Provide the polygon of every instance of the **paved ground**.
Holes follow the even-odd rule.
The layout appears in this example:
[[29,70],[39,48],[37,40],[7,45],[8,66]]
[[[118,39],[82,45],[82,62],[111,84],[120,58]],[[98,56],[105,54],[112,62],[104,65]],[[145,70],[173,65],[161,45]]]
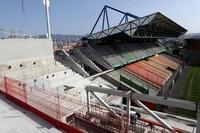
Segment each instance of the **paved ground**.
[[173,89],[171,90],[169,98],[170,97],[180,99],[184,98],[183,97],[184,89],[184,83],[186,82],[188,73],[190,68],[187,66],[186,65],[182,71],[182,73],[178,79],[175,83],[175,85]]
[[62,133],[54,127],[54,126],[43,120],[38,117],[30,112],[18,106],[5,98],[4,96],[0,95],[0,133]]

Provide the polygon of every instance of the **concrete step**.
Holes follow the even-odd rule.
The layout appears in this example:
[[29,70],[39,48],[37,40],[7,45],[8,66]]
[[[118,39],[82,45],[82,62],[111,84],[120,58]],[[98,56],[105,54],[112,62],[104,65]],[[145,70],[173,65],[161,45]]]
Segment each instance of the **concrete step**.
[[62,51],[62,55],[65,57],[56,58],[62,62],[60,63],[62,63],[69,66],[75,71],[79,73],[85,77],[88,77],[90,75],[80,66],[82,65],[80,65],[70,56],[71,55],[66,52],[62,50],[61,53]]
[[87,65],[92,68],[96,71],[98,72],[102,72],[102,70],[97,66],[92,62],[94,61],[92,61],[78,49],[76,48],[77,49],[73,49],[73,51],[74,55]]

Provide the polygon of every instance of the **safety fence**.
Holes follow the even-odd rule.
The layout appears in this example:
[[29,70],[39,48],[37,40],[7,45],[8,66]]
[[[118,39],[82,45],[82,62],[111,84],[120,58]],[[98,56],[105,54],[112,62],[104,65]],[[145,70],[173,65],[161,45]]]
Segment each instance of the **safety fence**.
[[[117,118],[112,115],[106,108],[99,104],[94,102],[90,101],[90,106],[91,110],[88,112],[86,107],[87,107],[85,102],[72,98],[56,94],[56,93],[41,89],[36,87],[8,77],[3,77],[5,78],[0,78],[0,92],[15,103],[28,110],[34,113],[45,120],[53,124],[57,128],[67,132],[73,133],[77,133],[82,132],[78,129],[88,130],[90,127],[93,127],[94,131],[98,133],[101,132],[114,132],[112,131],[119,132],[124,131],[125,125],[121,118]],[[65,122],[71,122],[71,125],[69,125]]]
[[[28,110],[34,113],[43,119],[54,125],[56,128],[60,129],[64,132],[75,133],[82,133],[84,129],[86,131],[98,133],[111,132],[119,133],[134,132],[141,132],[146,131],[149,129],[155,133],[164,132],[162,133],[168,132],[165,127],[156,122],[147,120],[142,118],[134,125],[127,126],[127,118],[126,114],[121,112],[117,112],[119,116],[117,117],[109,111],[104,107],[98,103],[90,101],[90,109],[88,112],[86,103],[76,99],[64,96],[59,95],[55,93],[40,89],[35,86],[32,86],[17,80],[12,79],[7,77],[0,77],[0,93],[15,103]],[[186,132],[179,129],[175,128],[177,132]],[[70,120],[71,124],[67,124]]]
[[[5,77],[3,79],[1,76],[0,81],[0,92],[6,96],[9,99],[15,103],[28,110],[34,113],[45,120],[52,124],[59,129],[60,129],[67,132],[74,133],[80,133],[82,132],[78,129],[66,124],[66,117],[72,115],[75,109],[80,109],[82,105],[80,101],[78,101],[62,96],[57,95],[57,94],[39,89],[38,88],[34,86],[30,86],[20,81]],[[63,106],[66,105],[68,106]]]
[[99,103],[90,102],[90,110],[86,112],[83,111],[87,109],[85,109],[76,111],[74,117],[74,122],[75,126],[86,130],[89,132],[94,133],[127,133],[127,116],[126,114],[121,112],[122,111],[117,111],[118,116],[112,113],[106,108]]

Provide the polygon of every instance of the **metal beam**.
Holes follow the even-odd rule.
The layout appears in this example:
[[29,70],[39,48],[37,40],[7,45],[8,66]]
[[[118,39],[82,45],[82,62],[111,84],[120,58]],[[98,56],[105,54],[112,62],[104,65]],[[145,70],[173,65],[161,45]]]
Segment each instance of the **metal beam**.
[[110,95],[112,95],[124,97],[130,97],[130,93],[132,92],[128,91],[130,92],[123,91],[112,89],[105,88],[92,86],[87,86],[84,88],[88,91],[92,91],[95,92],[104,93]]
[[102,32],[104,29],[105,15],[106,11],[104,11],[103,16],[103,21],[102,28]]
[[114,111],[114,110],[110,108],[110,106],[99,97],[94,93],[95,92],[90,91],[93,96],[97,99],[110,111],[116,116],[119,118],[121,117]]
[[95,28],[101,17],[102,15],[103,19],[102,26],[102,32],[104,29],[105,19],[106,17],[108,29],[110,28],[110,26],[108,16],[107,9],[110,9],[119,13],[124,14],[127,19],[129,18],[127,17],[131,17],[135,19],[138,19],[139,17],[130,13],[121,11],[121,10],[116,9],[112,7],[105,5],[97,19],[93,27],[91,33],[90,31],[90,35],[92,35]]
[[131,94],[130,92],[130,97],[127,97],[126,100],[127,104],[126,102],[127,106],[126,110],[127,112],[127,122],[129,126],[130,122],[130,113],[131,109],[130,111],[131,103]]
[[123,21],[126,16],[125,14],[119,23],[119,25],[121,25]]
[[90,36],[92,34],[98,22],[101,17],[102,13],[105,11],[105,7],[104,7],[101,12],[100,15],[99,15],[97,20],[96,21],[94,26],[93,27],[91,33],[90,31]]
[[197,126],[196,133],[200,133],[200,104],[198,104],[198,108],[197,117]]
[[138,100],[145,101],[152,103],[158,104],[165,105],[173,107],[175,107],[188,110],[195,111],[197,110],[197,104],[194,102],[185,100],[181,100],[173,98],[169,98],[158,96],[152,96],[141,94],[132,94],[132,98],[133,100],[136,99]]
[[137,16],[127,12],[125,14],[130,17],[131,17],[136,19],[141,18]]
[[106,8],[105,12],[106,14],[107,26],[108,30],[110,27],[109,20],[107,10]]
[[112,7],[106,5],[105,7],[113,10],[126,15],[127,16],[131,17],[136,19],[139,18],[139,17],[130,13],[121,11],[121,10],[116,9]]
[[90,98],[89,93],[91,92],[87,91],[86,90],[87,103],[87,110],[89,113],[90,109]]
[[[197,122],[197,121],[193,119],[187,118],[180,116],[167,113],[156,111],[152,110],[156,115],[164,119],[167,117],[171,118],[175,118],[176,119],[181,120],[192,123],[192,124],[196,124]],[[135,111],[136,112],[142,113],[145,114],[149,114],[141,108],[140,107],[132,106],[131,105],[130,109]],[[121,106],[126,108],[128,106],[123,104],[123,105],[112,104],[111,106],[113,107],[111,108],[116,107],[114,108],[120,107],[121,107]]]
[[159,117],[153,112],[149,109],[143,104],[138,100],[134,100],[137,105],[141,107],[141,108],[147,112],[156,120],[162,125],[165,127],[167,127],[170,131],[174,131],[175,133],[175,131],[171,126],[166,123]]
[[105,71],[104,71],[96,74],[89,77],[87,77],[91,79],[91,80],[95,78],[108,73],[114,71],[114,69],[110,69]]
[[[120,13],[124,14],[124,15],[121,20],[120,19],[119,25],[106,29],[106,30],[111,29],[117,29],[117,27],[121,26],[121,24],[125,17],[125,23],[127,23],[128,16],[136,19],[129,22],[128,23],[135,24],[137,22],[142,20],[144,22],[137,24],[137,28],[141,29],[141,27],[146,25],[149,28],[151,28],[151,25],[154,24],[154,25],[158,23],[159,23],[160,26],[155,26],[158,27],[159,27],[160,30],[159,31],[155,30],[149,32],[151,32],[160,34],[161,35],[156,35],[156,34],[152,36],[150,35],[146,36],[149,38],[157,38],[170,37],[175,37],[181,34],[186,32],[187,30],[177,24],[162,14],[157,12],[157,13],[152,14],[142,17],[136,18],[138,17],[129,13],[121,12]],[[90,38],[99,39],[103,37],[98,37],[94,36],[98,33],[104,32],[102,31],[101,31],[93,34],[91,34],[87,37]],[[114,9],[111,7],[106,6],[106,8],[109,8],[118,12],[120,11],[116,9]],[[164,25],[162,24],[166,25],[164,27],[168,29],[167,30],[165,29],[161,29],[164,28],[160,25]],[[108,35],[111,35],[119,33],[120,32],[116,32],[112,34],[111,33]],[[163,19],[163,17],[165,21],[158,21],[159,19]],[[158,16],[162,16],[162,18],[155,18]],[[129,30],[131,30],[126,28],[124,31]],[[143,37],[141,35],[137,37]],[[132,36],[130,37],[134,37],[136,36]],[[146,38],[145,35],[144,37]],[[146,31],[148,31],[147,29]],[[102,36],[104,37],[106,36]],[[161,31],[163,32],[160,32]]]

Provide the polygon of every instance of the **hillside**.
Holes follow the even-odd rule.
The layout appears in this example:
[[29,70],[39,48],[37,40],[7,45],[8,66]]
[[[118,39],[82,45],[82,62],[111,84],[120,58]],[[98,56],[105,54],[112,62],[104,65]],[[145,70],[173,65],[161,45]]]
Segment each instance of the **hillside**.
[[[57,41],[72,42],[76,42],[80,40],[82,36],[80,35],[71,35],[57,34],[52,34],[52,39]],[[46,38],[46,35],[39,35],[39,38]]]

